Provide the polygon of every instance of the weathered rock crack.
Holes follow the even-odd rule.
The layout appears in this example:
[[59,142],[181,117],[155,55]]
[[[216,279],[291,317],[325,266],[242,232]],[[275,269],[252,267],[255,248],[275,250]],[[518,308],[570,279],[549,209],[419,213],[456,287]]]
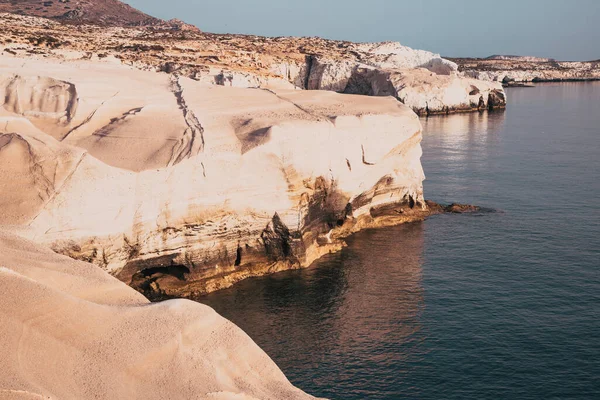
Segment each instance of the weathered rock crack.
[[327,119],[331,124],[331,121],[327,118],[326,118],[322,115],[316,114],[303,107],[299,105],[293,101],[287,98],[283,97],[279,95],[274,91],[270,89],[266,88],[261,88],[264,90],[272,94],[281,100],[287,102],[291,104],[301,111],[317,119]]
[[100,136],[104,137],[109,135],[113,130],[121,124],[125,122],[127,118],[134,116],[142,111],[144,107],[138,107],[130,110],[122,114],[120,117],[112,118],[108,124],[93,133],[93,135]]
[[170,89],[174,95],[178,105],[182,112],[187,128],[184,132],[182,137],[173,148],[172,154],[167,166],[171,166],[177,164],[187,158],[195,156],[204,151],[205,142],[204,137],[204,129],[193,111],[187,105],[178,76],[172,74]]
[[62,137],[61,141],[64,141],[66,139],[73,133],[91,121],[91,120],[102,106],[107,102],[115,97],[120,93],[118,92],[117,91],[114,95],[109,98],[105,100],[95,109],[78,125],[70,130]]

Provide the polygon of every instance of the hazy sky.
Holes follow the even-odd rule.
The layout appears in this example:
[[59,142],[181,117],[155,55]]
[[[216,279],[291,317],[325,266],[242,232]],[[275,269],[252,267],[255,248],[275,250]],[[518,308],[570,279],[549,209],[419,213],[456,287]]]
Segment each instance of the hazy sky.
[[467,56],[482,57],[494,54],[529,55],[556,58],[562,60],[585,60],[600,59],[600,0],[343,0],[229,0],[225,1],[185,0],[124,0],[129,4],[150,14],[165,19],[178,18],[195,25],[206,32],[253,34],[271,36],[314,36],[355,41],[380,41],[393,40],[412,47],[433,51],[446,56]]

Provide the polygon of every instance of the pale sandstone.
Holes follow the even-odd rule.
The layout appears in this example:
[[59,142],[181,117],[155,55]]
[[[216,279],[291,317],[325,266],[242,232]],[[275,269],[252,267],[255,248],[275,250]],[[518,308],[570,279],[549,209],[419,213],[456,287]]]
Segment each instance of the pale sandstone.
[[311,399],[314,398],[293,387],[274,363],[245,333],[204,305],[186,300],[173,300],[153,305],[140,294],[92,265],[72,260],[33,243],[0,231],[0,351],[2,355],[0,366],[0,399],[49,399],[53,400],[84,399],[229,399]]

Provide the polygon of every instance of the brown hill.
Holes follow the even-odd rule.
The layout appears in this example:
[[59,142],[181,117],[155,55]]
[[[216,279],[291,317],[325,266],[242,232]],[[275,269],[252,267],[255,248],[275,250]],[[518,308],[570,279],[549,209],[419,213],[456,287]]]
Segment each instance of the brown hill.
[[54,19],[65,23],[80,24],[89,24],[105,26],[129,26],[152,25],[161,24],[162,20],[150,16],[118,0],[0,0],[0,12],[5,12]]

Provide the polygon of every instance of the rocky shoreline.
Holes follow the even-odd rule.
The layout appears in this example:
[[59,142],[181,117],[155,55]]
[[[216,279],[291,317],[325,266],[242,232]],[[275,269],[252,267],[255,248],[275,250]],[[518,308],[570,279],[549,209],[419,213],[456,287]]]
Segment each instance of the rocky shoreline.
[[345,237],[359,230],[421,220],[434,212],[423,199],[421,156],[421,125],[417,116],[502,109],[507,101],[501,84],[463,77],[454,63],[430,52],[412,49],[393,42],[363,44],[311,38],[269,38],[239,35],[217,35],[160,24],[112,27],[64,23],[28,16],[0,13],[0,88],[5,100],[0,112],[0,165],[6,173],[0,203],[4,210],[0,225],[20,226],[26,237],[69,257],[95,264],[152,298],[191,297],[228,287],[244,278],[307,266],[326,253],[342,249]]
[[[65,64],[50,60],[0,58],[0,90],[6,94],[0,117],[0,165],[3,175],[0,201],[3,211],[1,225],[22,226],[22,235],[72,258],[95,264],[152,298],[192,297],[231,286],[244,278],[307,266],[323,255],[343,248],[344,238],[360,230],[420,220],[444,209],[423,199],[421,156],[421,124],[416,114],[391,97],[368,97],[320,91],[267,90],[213,86],[176,76],[87,61]],[[39,77],[36,71],[45,71],[49,76]]]
[[315,399],[292,385],[269,357],[242,331],[207,307],[187,299],[229,287],[244,279],[308,266],[323,255],[343,249],[347,238],[358,231],[420,221],[434,214],[480,212],[480,207],[459,204],[441,205],[424,199],[420,116],[461,112],[482,112],[506,108],[503,78],[461,70],[462,66],[428,51],[412,49],[396,42],[364,43],[306,38],[211,34],[177,20],[162,21],[116,0],[0,1],[0,268],[1,302],[0,347],[6,362],[0,364],[0,397],[6,398],[281,399]]
[[451,60],[457,64],[459,71],[472,78],[502,83],[506,85],[523,82],[564,82],[595,81],[600,80],[600,60],[581,62],[558,61],[551,59],[541,59],[533,57],[494,56],[486,59],[468,58],[452,58]]
[[[52,60],[20,60],[0,56],[0,89],[7,99],[0,115],[0,167],[3,174],[0,202],[4,211],[0,224],[23,226],[25,236],[69,257],[94,263],[129,284],[135,275],[139,287],[153,280],[162,290],[180,285],[177,279],[154,280],[154,271],[184,270],[189,282],[212,280],[206,291],[219,289],[247,276],[310,265],[315,259],[342,246],[340,238],[360,229],[413,220],[427,209],[422,196],[421,123],[413,111],[392,98],[345,95],[324,91],[267,90],[210,86],[182,77],[87,61],[63,64]],[[36,75],[45,70],[46,78]]]
[[288,228],[276,214],[272,222],[260,235],[266,251],[240,247],[231,255],[230,268],[224,267],[216,274],[211,270],[193,273],[193,268],[183,265],[174,265],[164,268],[164,260],[156,259],[145,260],[131,266],[138,272],[129,278],[127,265],[118,278],[125,281],[130,280],[129,285],[139,291],[152,301],[159,301],[171,298],[193,298],[227,288],[244,279],[262,276],[288,270],[306,268],[323,255],[339,251],[346,246],[345,238],[361,230],[379,228],[423,220],[428,216],[435,214],[438,210],[430,210],[421,204],[404,203],[388,204],[371,209],[369,213],[355,218],[348,216],[336,222],[333,228],[323,232],[309,230],[295,231]]
[[[215,276],[204,277],[191,275],[191,270],[185,265],[172,265],[165,267],[161,260],[148,260],[137,263],[134,269],[140,271],[131,276],[129,285],[152,301],[161,301],[177,298],[187,298],[194,299],[206,294],[231,287],[236,283],[247,278],[258,277],[288,270],[305,268],[325,254],[339,251],[346,246],[345,239],[360,230],[382,228],[407,223],[422,221],[431,216],[446,213],[459,214],[480,212],[481,208],[477,206],[454,203],[447,205],[442,205],[426,199],[425,206],[408,202],[400,204],[391,204],[371,209],[369,215],[341,222],[326,235],[320,235],[315,243],[305,248],[302,240],[292,233],[279,220],[275,219],[272,226],[267,228],[261,236],[269,242],[270,251],[252,259],[251,263],[243,269]],[[238,248],[236,262],[242,259],[243,249]]]

